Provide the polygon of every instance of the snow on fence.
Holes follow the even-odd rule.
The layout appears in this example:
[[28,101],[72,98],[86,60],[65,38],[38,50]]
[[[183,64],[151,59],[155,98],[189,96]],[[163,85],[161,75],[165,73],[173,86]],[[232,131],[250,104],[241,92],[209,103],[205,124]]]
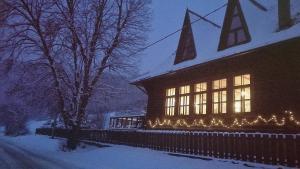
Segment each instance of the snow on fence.
[[[228,132],[169,132],[145,131],[139,130],[135,131],[107,130],[82,130],[80,135],[82,140],[87,140],[108,143],[130,145],[128,146],[144,147],[174,153],[180,153],[219,158],[246,161],[269,164],[289,166],[292,167],[300,167],[299,161],[300,161],[300,134],[283,134],[261,133],[250,133]],[[56,129],[55,135],[59,137],[67,137],[69,133],[67,130],[61,129]],[[36,130],[36,134],[51,135],[51,129],[47,128],[41,128]]]

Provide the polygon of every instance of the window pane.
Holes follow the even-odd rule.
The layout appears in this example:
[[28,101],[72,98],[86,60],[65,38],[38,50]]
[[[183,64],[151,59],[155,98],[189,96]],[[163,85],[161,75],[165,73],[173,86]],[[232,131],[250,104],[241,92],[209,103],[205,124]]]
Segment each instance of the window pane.
[[243,85],[249,85],[250,83],[250,74],[245,74],[247,75],[243,75]]
[[249,101],[245,101],[245,112],[251,112],[251,106],[250,99]]
[[234,95],[234,100],[241,100],[241,89],[235,89],[234,92],[235,90]]
[[243,84],[241,83],[242,81],[242,77],[240,76],[235,76],[234,81],[234,86],[239,86]]
[[186,93],[185,92],[185,87],[183,86],[184,87],[180,87],[179,93],[182,94]]
[[217,89],[226,88],[227,86],[227,80],[225,79],[220,79],[222,80],[217,80],[213,81],[213,89]]
[[250,99],[251,97],[250,91],[250,87],[248,87],[244,89],[244,98],[246,99]]
[[185,96],[186,98],[186,105],[189,105],[189,96]]
[[206,103],[207,102],[207,98],[206,94],[201,94],[203,95],[202,100],[203,98],[202,103]]
[[175,88],[169,88],[171,89],[167,89],[166,92],[166,96],[174,96],[175,94]]
[[185,115],[189,115],[189,106],[186,106],[186,110]]
[[214,104],[213,105],[213,111],[216,115],[218,112],[218,104],[216,103]]
[[243,27],[242,26],[242,24],[239,16],[237,16],[239,15],[235,16],[232,18],[231,29],[231,30],[239,28]]
[[196,92],[200,92],[201,91],[201,87],[199,82],[198,84],[195,84],[195,88],[194,91]]
[[222,79],[221,81],[220,79],[221,86],[220,84],[220,88],[226,88],[227,86],[227,80],[226,79]]
[[234,11],[234,13],[232,14],[237,15],[238,13],[237,6],[235,6]]
[[222,113],[226,113],[226,103],[222,103]]
[[199,114],[200,113],[199,110],[200,106],[196,104],[195,105],[194,107],[195,109],[194,108],[195,114]]
[[239,29],[237,32],[237,43],[239,43],[243,42],[247,40],[245,31],[243,29]]
[[182,94],[185,94],[190,93],[190,86],[186,85],[188,86],[181,86],[180,88],[180,92],[178,93]]
[[199,103],[200,105],[200,95],[198,93],[196,96],[195,94],[195,99],[194,104],[198,105]]
[[213,95],[213,102],[218,102],[219,101],[218,96],[218,92],[214,92]]
[[232,32],[228,34],[227,45],[227,46],[231,46],[235,44],[235,32]]
[[226,91],[223,91],[221,92],[222,96],[222,100],[221,98],[222,102],[226,102],[227,99],[226,94],[227,94]]
[[213,89],[219,89],[220,88],[219,84],[219,80],[215,80],[214,82],[213,80]]
[[207,83],[203,82],[205,83],[201,83],[195,84],[195,92],[202,92],[207,90]]
[[203,105],[203,112],[201,113],[206,114],[206,105]]
[[240,113],[241,111],[241,102],[239,101],[235,101],[234,106],[234,110],[236,113]]
[[200,83],[202,84],[201,87],[201,91],[206,91],[207,89],[207,83]]

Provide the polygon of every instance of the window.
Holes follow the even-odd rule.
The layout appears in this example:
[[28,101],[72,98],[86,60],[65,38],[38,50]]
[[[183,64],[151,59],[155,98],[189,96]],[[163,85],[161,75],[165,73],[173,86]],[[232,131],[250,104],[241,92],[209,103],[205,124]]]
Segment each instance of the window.
[[219,79],[221,80],[217,80],[213,81],[213,100],[213,113],[215,114],[222,113],[226,113],[226,109],[227,95],[226,86],[227,88],[227,80],[225,79]]
[[219,50],[223,50],[227,48],[245,43],[249,42],[251,39],[248,29],[246,21],[244,17],[242,9],[240,5],[239,1],[229,1],[228,5],[225,19],[223,23],[223,27],[220,39],[219,48]]
[[197,83],[199,84],[195,84],[194,91],[195,92],[194,99],[194,110],[195,114],[206,114],[207,108],[206,110],[207,98],[207,92],[206,94],[207,88],[207,83]]
[[182,30],[180,37],[179,42],[176,53],[174,64],[177,64],[182,62],[188,60],[194,59],[196,56],[196,51],[194,39],[192,29],[190,19],[189,12],[187,9],[183,25]]
[[244,42],[247,41],[246,33],[242,25],[241,18],[239,14],[233,15],[231,25],[227,41],[227,45],[228,47],[236,45]]
[[169,88],[171,89],[167,89],[166,92],[166,97],[165,110],[165,114],[168,116],[174,116],[175,112],[175,88]]
[[179,115],[189,115],[189,100],[190,86],[188,85],[184,86],[181,86],[179,89]]
[[246,75],[235,76],[234,79],[234,112],[237,113],[246,112],[250,112],[251,110],[251,100],[250,81],[250,74],[244,74]]

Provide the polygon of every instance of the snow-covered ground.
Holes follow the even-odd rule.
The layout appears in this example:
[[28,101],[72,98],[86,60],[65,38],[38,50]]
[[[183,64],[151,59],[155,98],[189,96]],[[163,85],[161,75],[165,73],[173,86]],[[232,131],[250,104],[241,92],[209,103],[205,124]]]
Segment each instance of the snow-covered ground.
[[109,145],[109,147],[102,147],[102,148],[91,146],[87,146],[84,148],[80,148],[72,152],[64,152],[58,149],[63,140],[59,139],[51,139],[47,136],[34,135],[34,131],[36,127],[41,126],[42,122],[32,122],[28,125],[31,131],[30,135],[15,137],[6,137],[2,135],[0,137],[0,141],[4,141],[12,145],[21,147],[24,149],[42,157],[50,159],[55,162],[55,160],[85,169],[221,169],[252,168],[277,168],[280,166],[273,166],[260,164],[256,164],[236,161],[228,160],[197,158],[179,157],[170,155],[166,152],[156,151],[145,148],[140,148],[118,145]]

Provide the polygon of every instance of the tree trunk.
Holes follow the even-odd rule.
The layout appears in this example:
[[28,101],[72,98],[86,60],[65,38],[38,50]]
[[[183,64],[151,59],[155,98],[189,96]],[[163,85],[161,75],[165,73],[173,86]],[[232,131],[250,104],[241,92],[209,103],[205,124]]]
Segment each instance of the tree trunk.
[[80,140],[79,140],[82,121],[85,113],[85,111],[88,101],[90,95],[87,95],[82,97],[80,103],[78,110],[76,122],[73,122],[72,127],[69,134],[67,142],[67,145],[68,149],[73,150],[75,150]]
[[79,137],[80,127],[78,125],[74,125],[70,131],[67,141],[67,148],[71,150],[75,150],[76,149],[79,142]]

